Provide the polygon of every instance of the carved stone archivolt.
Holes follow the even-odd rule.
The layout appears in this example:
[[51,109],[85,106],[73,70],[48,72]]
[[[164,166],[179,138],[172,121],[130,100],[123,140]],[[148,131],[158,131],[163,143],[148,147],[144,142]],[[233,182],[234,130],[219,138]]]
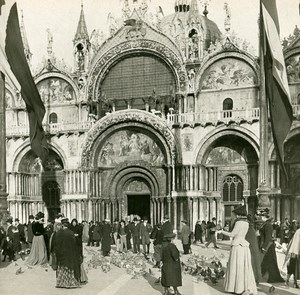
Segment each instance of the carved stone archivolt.
[[92,164],[92,151],[94,147],[94,144],[100,135],[111,127],[123,123],[127,123],[134,124],[135,122],[140,123],[141,128],[144,124],[151,131],[155,132],[161,135],[164,140],[163,144],[167,146],[167,153],[168,164],[174,164],[176,159],[176,155],[178,155],[177,150],[176,140],[173,134],[164,121],[160,118],[150,113],[143,111],[142,110],[130,110],[124,110],[112,113],[107,115],[97,122],[89,131],[86,136],[85,141],[83,145],[81,159],[81,168],[89,168]]
[[101,97],[100,88],[100,84],[104,77],[107,70],[122,57],[129,54],[133,54],[136,52],[140,52],[151,53],[160,57],[169,64],[174,73],[176,77],[176,92],[182,91],[182,92],[186,91],[187,74],[180,57],[176,55],[173,51],[164,45],[158,42],[151,40],[142,39],[140,40],[132,40],[125,42],[121,43],[107,51],[107,52],[100,57],[98,61],[93,68],[92,68],[88,85],[88,97],[97,98]]

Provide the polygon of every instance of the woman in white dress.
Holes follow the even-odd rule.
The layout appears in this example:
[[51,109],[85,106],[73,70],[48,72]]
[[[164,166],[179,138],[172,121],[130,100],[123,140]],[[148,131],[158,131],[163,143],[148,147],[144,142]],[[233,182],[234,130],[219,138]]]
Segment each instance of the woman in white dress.
[[257,289],[255,279],[251,262],[251,255],[249,247],[249,243],[246,241],[245,237],[248,231],[249,225],[247,218],[247,212],[245,206],[240,206],[232,211],[237,217],[232,232],[221,230],[220,233],[227,236],[232,237],[231,251],[230,252],[225,278],[225,291],[237,294],[257,294]]

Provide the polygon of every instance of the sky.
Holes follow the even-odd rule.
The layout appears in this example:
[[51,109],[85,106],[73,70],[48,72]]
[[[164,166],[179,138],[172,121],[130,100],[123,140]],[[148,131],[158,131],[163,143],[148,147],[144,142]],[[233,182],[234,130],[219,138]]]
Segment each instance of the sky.
[[[86,23],[89,34],[95,29],[102,31],[108,36],[108,32],[107,17],[110,12],[117,18],[122,16],[122,0],[17,0],[19,13],[20,17],[22,9],[27,37],[32,54],[33,52],[32,65],[35,66],[47,55],[47,29],[49,28],[53,36],[53,50],[56,56],[61,59],[63,58],[69,66],[73,66],[73,45],[72,41],[74,37],[79,19],[81,7],[81,1],[83,1]],[[258,27],[257,23],[259,7],[259,0],[207,0],[209,13],[208,18],[214,21],[222,32],[224,32],[224,21],[225,15],[224,6],[224,2],[227,2],[231,11],[231,31],[234,31],[240,38],[248,40],[257,50],[258,46]],[[277,0],[277,6],[278,10],[281,34],[281,39],[293,33],[296,24],[300,28],[299,3],[300,0]],[[164,15],[168,15],[174,13],[174,4],[175,0],[148,0],[150,11],[155,12],[158,6],[162,7]],[[203,1],[198,0],[199,11],[203,11]]]

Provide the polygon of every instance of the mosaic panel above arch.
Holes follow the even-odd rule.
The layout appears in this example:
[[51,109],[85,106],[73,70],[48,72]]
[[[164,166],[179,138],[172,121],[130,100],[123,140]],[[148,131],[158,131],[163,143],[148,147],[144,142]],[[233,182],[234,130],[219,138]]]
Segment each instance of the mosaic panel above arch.
[[206,164],[210,165],[218,165],[239,164],[245,164],[246,162],[245,158],[244,157],[245,149],[239,152],[234,149],[227,147],[223,146],[219,146],[212,149],[207,158],[206,163]]
[[75,92],[72,86],[65,80],[61,78],[57,77],[51,77],[38,82],[37,87],[41,97],[44,103],[59,104],[66,103],[70,103],[74,102],[76,97]]
[[136,161],[142,160],[152,165],[156,166],[160,166],[166,163],[165,157],[158,143],[152,138],[148,135],[140,131],[134,130],[119,130],[111,135],[104,141],[100,150],[99,155],[97,162],[98,167],[113,167],[123,162],[127,162]]
[[249,64],[241,60],[234,58],[226,58],[218,60],[212,64],[205,70],[202,78],[200,84],[200,89],[205,90],[209,90],[226,89],[238,87],[249,86],[253,86],[257,85],[257,79],[256,74]]

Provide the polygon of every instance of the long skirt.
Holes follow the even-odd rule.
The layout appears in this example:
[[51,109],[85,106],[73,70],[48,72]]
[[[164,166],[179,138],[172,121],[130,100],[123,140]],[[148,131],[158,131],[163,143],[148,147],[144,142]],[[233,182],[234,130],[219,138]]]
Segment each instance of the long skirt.
[[31,250],[29,256],[28,256],[26,264],[31,265],[40,265],[44,264],[48,262],[46,246],[45,244],[44,237],[43,235],[39,236],[34,236],[33,239]]
[[245,246],[237,245],[232,245],[227,266],[224,284],[225,286],[225,291],[228,292],[240,294],[244,292],[244,291],[248,291],[252,294],[257,294],[257,289],[251,262],[251,256],[249,247]]
[[273,243],[268,249],[266,253],[264,254],[261,265],[262,279],[263,283],[265,281],[269,283],[284,282],[284,280],[281,276],[278,266],[276,253],[275,250],[275,246]]
[[59,288],[77,288],[81,286],[80,282],[76,280],[75,276],[74,275],[74,271],[64,266],[58,266],[58,268],[56,274],[56,287]]

